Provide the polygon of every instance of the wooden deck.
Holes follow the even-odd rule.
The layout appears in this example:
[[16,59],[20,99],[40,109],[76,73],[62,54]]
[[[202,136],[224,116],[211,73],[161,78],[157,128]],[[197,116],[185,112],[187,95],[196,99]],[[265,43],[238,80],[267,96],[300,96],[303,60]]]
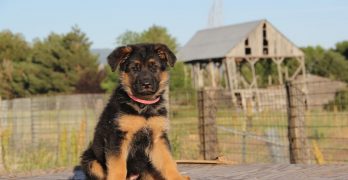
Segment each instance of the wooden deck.
[[[213,180],[226,179],[230,180],[255,179],[270,180],[274,179],[285,180],[289,179],[304,180],[316,180],[318,179],[323,180],[327,179],[344,180],[348,180],[348,164],[344,165],[301,165],[279,164],[260,164],[238,165],[228,165],[198,164],[180,164],[179,166],[181,173],[190,176],[194,180],[206,180],[210,179]],[[66,171],[47,174],[38,176],[34,176],[28,177],[29,176],[15,177],[0,177],[0,179],[8,179],[31,180],[59,180],[68,179],[73,176],[73,172],[66,170]]]

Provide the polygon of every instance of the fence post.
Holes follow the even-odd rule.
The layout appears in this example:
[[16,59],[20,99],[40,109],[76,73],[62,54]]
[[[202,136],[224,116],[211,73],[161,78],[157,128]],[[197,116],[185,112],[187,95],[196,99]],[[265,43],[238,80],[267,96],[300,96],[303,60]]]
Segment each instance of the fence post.
[[306,128],[305,123],[305,94],[299,89],[292,85],[291,81],[287,81],[285,84],[286,93],[287,101],[288,126],[289,151],[290,163],[294,164],[298,164],[300,163],[305,164],[309,164],[310,160],[308,144],[305,129]]
[[38,101],[35,101],[35,98],[30,98],[30,110],[31,118],[30,116],[31,121],[31,125],[30,123],[31,129],[31,140],[32,146],[36,148],[38,144],[38,127],[37,122],[39,117],[38,114],[38,110],[37,106]]
[[204,159],[210,160],[215,159],[218,155],[217,129],[216,124],[216,109],[217,111],[215,100],[215,91],[217,90],[207,89],[203,89],[198,91],[198,101],[199,121],[198,126],[199,130],[200,146],[200,152]]
[[[2,140],[2,136],[3,130],[1,122],[2,122],[2,99],[0,95],[0,141]],[[3,150],[1,145],[0,150],[0,173],[4,172],[5,168],[4,166],[3,155]]]

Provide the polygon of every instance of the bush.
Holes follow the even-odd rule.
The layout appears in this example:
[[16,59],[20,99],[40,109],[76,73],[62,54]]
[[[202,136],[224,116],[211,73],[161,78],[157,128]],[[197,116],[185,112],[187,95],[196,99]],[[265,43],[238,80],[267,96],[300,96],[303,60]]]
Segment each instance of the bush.
[[348,89],[344,89],[346,90],[342,90],[335,93],[335,98],[327,104],[324,107],[325,110],[334,111],[335,109],[339,111],[344,111],[348,109]]

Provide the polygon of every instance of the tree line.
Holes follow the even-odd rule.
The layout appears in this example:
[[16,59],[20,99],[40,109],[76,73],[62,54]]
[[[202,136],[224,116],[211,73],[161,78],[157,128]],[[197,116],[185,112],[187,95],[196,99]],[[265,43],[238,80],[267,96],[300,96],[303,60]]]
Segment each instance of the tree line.
[[70,93],[83,91],[84,81],[90,77],[98,77],[98,69],[97,57],[90,52],[91,43],[83,32],[77,27],[72,27],[71,31],[65,34],[50,33],[45,39],[35,39],[32,43],[28,43],[21,34],[12,33],[11,31],[0,31],[0,93],[1,97],[6,98],[22,97],[39,94],[59,93],[63,92]]
[[[0,31],[0,96],[5,99],[29,96],[43,94],[70,93],[96,93],[111,92],[118,83],[117,73],[112,72],[107,64],[104,68],[99,68],[98,57],[91,52],[91,43],[87,36],[76,25],[67,33],[63,34],[51,33],[46,38],[40,39],[36,39],[31,43],[27,42],[21,34],[15,33],[8,30]],[[166,28],[154,25],[142,32],[127,31],[116,38],[117,45],[146,42],[153,42],[166,43],[175,53],[178,46],[176,39],[169,34]],[[185,88],[183,73],[183,63],[178,63],[176,67],[171,70],[172,81],[171,88],[176,87]]]
[[[40,39],[36,39],[30,43],[20,34],[5,30],[0,32],[0,96],[5,99],[43,94],[68,93],[95,93],[110,92],[114,89],[118,82],[117,73],[113,73],[108,66],[100,68],[97,60],[97,56],[92,53],[90,49],[92,44],[86,35],[77,26],[73,26],[69,32],[63,34],[51,33],[46,38]],[[337,42],[334,48],[328,49],[318,46],[310,46],[301,48],[305,54],[305,58],[306,68],[309,73],[342,81],[348,83],[348,41]],[[145,42],[160,43],[165,43],[175,52],[177,52],[178,44],[176,38],[171,35],[165,27],[154,25],[141,32],[127,31],[120,35],[116,39],[116,45],[122,45]],[[170,72],[171,77],[170,86],[170,90],[187,89],[192,89],[190,79],[184,77],[184,64],[179,62]],[[259,79],[261,87],[266,85],[270,76],[275,79],[278,75],[276,69],[276,65],[271,61],[261,61],[255,66]],[[296,61],[289,60],[284,62],[289,74],[293,73],[298,65]],[[246,76],[251,75],[250,69],[245,65],[241,65],[241,70]]]

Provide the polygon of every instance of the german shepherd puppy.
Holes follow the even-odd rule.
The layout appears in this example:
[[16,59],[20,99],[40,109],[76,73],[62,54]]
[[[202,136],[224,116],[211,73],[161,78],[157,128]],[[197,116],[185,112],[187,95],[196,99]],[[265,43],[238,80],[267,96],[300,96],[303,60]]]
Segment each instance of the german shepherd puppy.
[[173,67],[176,60],[175,56],[165,44],[135,44],[116,48],[108,57],[108,62],[114,72],[119,66],[120,84],[115,90],[104,110],[96,127],[93,141],[89,147],[83,154],[81,158],[81,166],[88,179],[124,180],[127,179],[161,179],[176,180],[189,179],[189,177],[182,176],[179,172],[176,164],[171,155],[169,142],[167,132],[169,123],[163,97],[169,79],[168,70],[169,65]]

